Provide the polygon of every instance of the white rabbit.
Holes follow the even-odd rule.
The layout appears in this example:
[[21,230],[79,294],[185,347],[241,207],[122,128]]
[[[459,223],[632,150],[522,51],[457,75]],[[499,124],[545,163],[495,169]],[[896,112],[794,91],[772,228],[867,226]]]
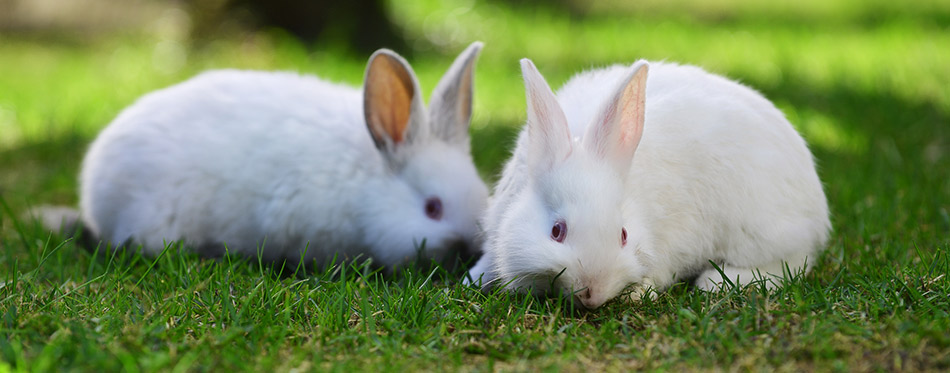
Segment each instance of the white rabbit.
[[363,256],[390,269],[418,257],[420,247],[424,248],[423,258],[451,261],[461,248],[470,247],[476,250],[477,222],[487,203],[487,189],[473,165],[468,134],[473,95],[473,65],[483,43],[475,42],[460,54],[435,89],[427,112],[416,77],[405,59],[383,48],[369,58],[363,90],[292,73],[223,70],[204,73],[186,82],[146,95],[121,113],[93,142],[82,165],[80,213],[84,224],[101,239],[116,244],[141,244],[147,253],[160,253],[167,243],[178,240],[208,255],[221,255],[226,247],[229,252],[257,256],[259,248],[264,259],[316,260],[320,263]]
[[754,90],[696,67],[639,61],[631,66],[616,66],[582,73],[569,80],[555,96],[529,59],[521,62],[527,94],[527,121],[483,219],[485,234],[484,255],[468,275],[485,285],[540,292],[561,291],[590,309],[597,308],[633,284],[632,299],[639,299],[649,287],[662,292],[676,280],[696,276],[696,286],[708,290],[717,288],[724,280],[710,262],[716,263],[730,280],[740,284],[807,271],[825,245],[830,229],[827,204],[811,155],[805,143],[778,109]]

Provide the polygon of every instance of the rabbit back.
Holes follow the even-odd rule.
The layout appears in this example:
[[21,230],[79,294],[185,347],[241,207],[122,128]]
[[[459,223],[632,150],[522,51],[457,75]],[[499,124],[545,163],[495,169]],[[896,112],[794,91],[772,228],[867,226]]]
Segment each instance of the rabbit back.
[[[291,73],[235,71],[208,72],[178,85],[146,95],[116,118],[91,145],[81,173],[81,209],[85,223],[103,238],[115,243],[140,242],[149,253],[162,250],[166,240],[180,238],[197,247],[215,247],[226,241],[230,250],[253,254],[265,239],[269,248],[302,248],[310,237],[322,237],[322,247],[343,248],[361,245],[353,241],[358,227],[351,207],[360,197],[360,189],[379,180],[383,162],[364,127],[361,90]],[[268,248],[264,256],[274,258],[290,254]]]

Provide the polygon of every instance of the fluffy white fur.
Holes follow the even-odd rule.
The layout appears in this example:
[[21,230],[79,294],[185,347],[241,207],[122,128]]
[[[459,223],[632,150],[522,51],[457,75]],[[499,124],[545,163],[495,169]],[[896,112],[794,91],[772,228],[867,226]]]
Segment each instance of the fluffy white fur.
[[[486,286],[504,286],[511,289],[572,292],[579,303],[592,310],[620,294],[628,285],[635,285],[632,297],[637,300],[648,287],[662,292],[676,280],[696,276],[699,289],[716,289],[724,280],[710,262],[718,264],[731,281],[743,284],[764,277],[771,280],[790,274],[806,271],[826,244],[830,228],[827,203],[807,145],[779,110],[754,90],[696,67],[659,62],[610,67],[577,74],[554,95],[529,60],[521,61],[527,93],[528,119],[482,221],[486,237],[483,256],[469,275]],[[552,225],[559,219],[566,221],[567,231],[563,244],[551,238]],[[627,231],[627,245],[621,243],[623,228]]]
[[[425,241],[423,256],[448,261],[460,246],[476,246],[477,218],[486,206],[487,188],[477,174],[470,155],[468,130],[471,108],[473,65],[482,44],[475,42],[459,56],[434,91],[430,110],[425,110],[415,76],[408,64],[392,51],[381,50],[372,56],[366,72],[369,77],[375,58],[385,59],[384,79],[365,82],[363,90],[292,73],[223,70],[205,73],[185,82],[144,96],[124,111],[97,137],[86,155],[81,174],[81,212],[84,223],[101,238],[114,244],[140,243],[147,253],[157,254],[171,241],[182,240],[189,246],[215,254],[223,253],[225,243],[229,251],[255,256],[261,246],[264,259],[299,259],[306,247],[306,259],[325,263],[334,258],[372,257],[378,265],[395,266],[417,258],[417,249]],[[409,111],[409,122],[401,142],[367,130],[371,104],[378,111]],[[375,101],[363,92],[390,88],[369,85],[400,81],[411,89],[411,107],[393,108],[387,97]],[[438,221],[425,215],[425,200],[431,197],[441,198],[445,214]]]

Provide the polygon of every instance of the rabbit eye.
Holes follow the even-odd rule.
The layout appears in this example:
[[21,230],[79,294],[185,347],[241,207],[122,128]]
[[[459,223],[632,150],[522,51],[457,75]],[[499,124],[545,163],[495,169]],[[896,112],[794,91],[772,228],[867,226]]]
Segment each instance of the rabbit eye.
[[567,229],[566,224],[563,220],[557,220],[553,226],[551,232],[551,238],[556,241],[560,243],[564,241],[566,234]]
[[625,246],[627,242],[627,232],[625,228],[622,228],[621,236],[622,246]]
[[431,197],[426,200],[425,205],[425,212],[428,217],[433,220],[440,220],[442,216],[443,212],[443,208],[441,200],[437,197]]

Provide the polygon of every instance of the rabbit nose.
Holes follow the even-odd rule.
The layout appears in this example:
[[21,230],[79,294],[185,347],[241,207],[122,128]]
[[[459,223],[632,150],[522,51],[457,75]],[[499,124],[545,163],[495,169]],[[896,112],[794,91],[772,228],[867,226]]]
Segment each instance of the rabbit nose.
[[605,299],[599,294],[601,293],[593,292],[589,287],[575,295],[580,302],[586,309],[591,310],[598,308],[605,303]]

